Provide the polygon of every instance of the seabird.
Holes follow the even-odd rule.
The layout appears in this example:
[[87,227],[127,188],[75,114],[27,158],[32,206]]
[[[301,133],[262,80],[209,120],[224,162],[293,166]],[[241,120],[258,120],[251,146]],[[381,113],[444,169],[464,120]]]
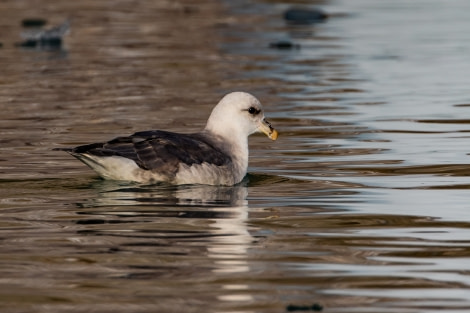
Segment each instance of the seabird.
[[256,132],[264,132],[271,140],[277,140],[278,133],[265,118],[263,108],[259,100],[249,93],[241,92],[235,92],[225,95],[213,109],[205,127],[202,131],[190,134],[183,134],[159,130],[153,130],[138,132],[126,137],[119,137],[107,142],[84,145],[73,148],[58,148],[53,150],[66,151],[93,169],[104,179],[150,183],[166,182],[173,184],[188,184],[233,185],[239,183],[247,173],[248,161],[248,136]]

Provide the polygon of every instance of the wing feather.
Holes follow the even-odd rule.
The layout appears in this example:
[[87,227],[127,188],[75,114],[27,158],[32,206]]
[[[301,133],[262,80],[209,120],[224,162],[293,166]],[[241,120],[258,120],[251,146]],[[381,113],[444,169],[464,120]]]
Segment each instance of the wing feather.
[[189,166],[194,164],[209,163],[217,166],[221,166],[231,162],[230,157],[217,148],[203,136],[198,134],[178,134],[170,132],[156,131],[150,131],[138,132],[130,136],[124,137],[118,137],[108,142],[85,145],[74,148],[71,152],[78,154],[89,154],[101,157],[114,156],[118,156],[131,159],[141,168],[147,170],[156,171],[169,176],[174,176],[178,170],[181,162]]

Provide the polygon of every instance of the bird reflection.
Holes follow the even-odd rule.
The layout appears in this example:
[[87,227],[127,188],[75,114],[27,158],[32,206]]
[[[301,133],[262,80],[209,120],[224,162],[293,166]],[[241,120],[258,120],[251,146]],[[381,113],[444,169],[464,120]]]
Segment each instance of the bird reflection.
[[247,205],[247,191],[246,182],[233,186],[186,185],[169,185],[165,184],[153,185],[144,185],[130,184],[104,181],[101,181],[93,187],[99,186],[100,191],[98,197],[81,204],[85,207],[120,206],[177,206],[181,207],[188,206],[217,207],[235,207]]
[[[249,213],[247,197],[248,193],[247,180],[235,186],[222,186],[188,185],[184,186],[161,185],[145,186],[114,183],[110,181],[94,181],[92,189],[98,191],[96,198],[85,201],[79,204],[77,225],[79,234],[94,242],[100,242],[109,247],[108,253],[113,255],[112,259],[120,259],[116,268],[112,268],[113,275],[130,279],[140,279],[149,278],[158,280],[171,274],[178,277],[184,273],[192,277],[207,276],[221,277],[234,274],[250,272],[249,251],[255,241],[247,226]],[[239,301],[240,289],[245,286],[222,285],[221,293],[215,297],[222,301]],[[137,265],[135,260],[140,260],[144,266]],[[252,296],[247,294],[248,299],[242,300],[248,302]],[[128,266],[121,265],[128,262]]]

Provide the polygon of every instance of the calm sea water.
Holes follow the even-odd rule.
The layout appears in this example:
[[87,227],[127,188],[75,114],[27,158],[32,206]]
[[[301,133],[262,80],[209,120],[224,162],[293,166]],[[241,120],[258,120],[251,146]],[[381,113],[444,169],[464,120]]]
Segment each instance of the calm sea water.
[[[208,1],[107,2],[85,1],[40,3],[8,0],[0,3],[0,63],[3,71],[0,77],[0,305],[2,312],[280,312],[318,305],[326,312],[467,312],[470,308],[470,195],[470,148],[467,144],[470,128],[470,40],[469,2],[462,0],[373,1],[367,0],[314,1],[299,8],[320,8],[330,15],[325,22],[302,25],[287,24],[282,14],[293,5],[288,1]],[[249,176],[235,187],[138,185],[101,180],[79,161],[50,149],[100,141],[146,129],[165,129],[190,133],[202,128],[212,107],[226,92],[237,90],[251,91],[264,103],[269,119],[281,134],[276,143],[256,134],[251,139]],[[20,48],[23,18],[46,17],[49,27],[70,19],[72,28],[60,49]],[[276,49],[271,43],[292,42],[292,48]]]

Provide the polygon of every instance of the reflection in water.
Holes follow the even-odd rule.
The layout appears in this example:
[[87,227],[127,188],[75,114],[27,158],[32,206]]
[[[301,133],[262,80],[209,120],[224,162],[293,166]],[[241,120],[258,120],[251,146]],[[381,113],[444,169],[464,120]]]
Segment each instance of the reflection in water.
[[[199,268],[197,275],[227,275],[250,272],[247,254],[253,240],[248,230],[246,222],[248,218],[247,179],[240,184],[233,186],[186,185],[177,186],[164,184],[143,186],[105,181],[98,181],[93,183],[95,189],[99,191],[98,196],[78,205],[82,208],[77,212],[81,217],[76,223],[86,226],[77,233],[95,236],[110,235],[124,238],[124,242],[130,238],[147,238],[140,245],[149,246],[152,241],[158,240],[162,246],[162,239],[166,240],[168,246],[182,247],[195,241],[199,242],[205,252],[199,250],[193,257],[200,257],[202,253],[207,257],[204,268]],[[239,290],[244,290],[249,286],[229,282],[220,284],[224,293],[216,297],[221,301],[252,301],[252,296],[248,294],[238,294]],[[191,229],[181,226],[176,229],[170,229],[160,223],[161,217],[169,221],[174,218],[183,219],[192,225]],[[118,224],[126,223],[126,229],[119,228],[111,230],[107,227],[101,228],[96,225],[104,225],[114,221]],[[123,273],[124,277],[137,277],[132,272],[136,267],[129,264],[130,273]],[[118,250],[129,250],[124,243]],[[202,221],[204,228],[193,224]],[[134,242],[130,245],[135,248],[140,244]],[[179,254],[181,250],[169,248]],[[266,179],[267,175],[257,179]],[[201,266],[195,262],[195,268]],[[123,219],[129,219],[128,224]],[[135,223],[135,227],[128,225]],[[86,224],[92,227],[87,229]],[[162,252],[154,251],[158,254]]]
[[99,181],[94,184],[93,188],[99,188],[99,196],[95,199],[91,199],[89,203],[84,203],[85,206],[108,206],[113,205],[118,206],[141,205],[154,205],[166,206],[171,205],[182,206],[225,207],[242,206],[246,206],[247,189],[246,181],[234,186],[185,185],[169,185],[165,184],[151,185],[142,185],[109,181]]

